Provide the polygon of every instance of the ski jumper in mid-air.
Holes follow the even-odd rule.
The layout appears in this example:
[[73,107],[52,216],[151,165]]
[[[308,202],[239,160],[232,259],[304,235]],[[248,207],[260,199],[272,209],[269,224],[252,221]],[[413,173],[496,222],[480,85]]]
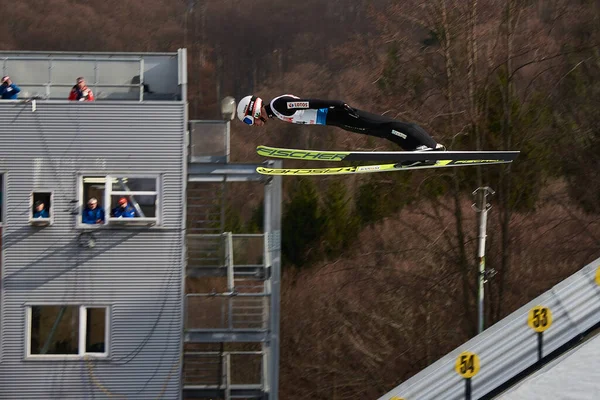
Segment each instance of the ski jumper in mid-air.
[[344,102],[337,100],[303,99],[293,95],[287,94],[273,98],[267,105],[260,97],[250,95],[241,99],[237,107],[238,118],[243,122],[249,125],[262,126],[267,122],[267,118],[277,118],[286,122],[298,124],[324,125],[335,126],[351,132],[369,135],[389,140],[398,145],[407,151],[425,151],[429,150],[446,151],[445,147],[437,143],[426,131],[416,124],[403,122],[387,117],[352,108]]

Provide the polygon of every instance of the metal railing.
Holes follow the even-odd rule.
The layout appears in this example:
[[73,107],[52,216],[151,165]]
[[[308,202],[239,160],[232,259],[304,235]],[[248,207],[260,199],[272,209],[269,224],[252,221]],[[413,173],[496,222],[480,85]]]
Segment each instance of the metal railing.
[[231,232],[227,232],[225,235],[225,260],[227,271],[227,288],[228,292],[235,292],[234,281],[234,270],[233,247],[233,240],[232,236],[233,236]]
[[232,234],[227,232],[222,234],[190,234],[186,235],[188,252],[188,267],[195,268],[209,268],[220,267],[227,270],[229,262],[234,271],[250,267],[264,267],[266,265],[266,234]]
[[67,99],[70,89],[74,86],[77,77],[83,76],[97,99],[109,98],[124,99],[135,99],[140,101],[144,100],[144,61],[142,57],[131,58],[107,57],[70,57],[66,56],[54,57],[32,56],[18,56],[6,57],[0,58],[2,69],[2,76],[10,75],[12,79],[21,89],[20,97],[32,97],[36,96],[46,99]]
[[236,295],[231,293],[192,293],[186,295],[186,329],[190,330],[215,331],[233,331],[238,330],[249,331],[253,330],[258,331],[266,330],[268,326],[270,298],[268,294],[241,293]]
[[229,392],[233,386],[251,385],[264,388],[264,380],[261,372],[265,359],[265,354],[260,351],[227,351],[223,352],[213,351],[202,352],[194,351],[184,353],[184,359],[183,374],[182,378],[184,386],[193,386],[199,388],[219,388]]
[[185,300],[186,330],[198,332],[239,331],[267,331],[270,312],[270,288],[264,272],[268,256],[266,234],[234,234],[227,232],[220,235],[204,235],[192,234],[188,235],[188,269],[208,269],[221,279],[216,281],[201,277],[196,293],[186,293]]

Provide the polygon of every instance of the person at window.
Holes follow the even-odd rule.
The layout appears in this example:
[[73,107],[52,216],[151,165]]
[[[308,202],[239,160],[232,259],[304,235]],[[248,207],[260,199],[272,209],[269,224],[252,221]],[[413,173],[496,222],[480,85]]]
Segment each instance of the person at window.
[[47,209],[45,209],[45,205],[44,202],[37,200],[34,205],[35,212],[34,210],[33,218],[49,218],[49,214]]
[[118,206],[114,208],[112,212],[112,216],[116,218],[131,218],[135,217],[135,209],[129,205],[127,200],[125,197],[121,197],[118,202]]
[[19,87],[13,83],[9,76],[4,76],[0,82],[0,97],[4,100],[8,100],[17,99],[17,94],[21,91]]
[[98,203],[97,199],[92,197],[88,201],[87,205],[82,214],[82,222],[85,224],[100,224],[104,223],[105,218],[105,214],[103,209],[98,207]]
[[87,86],[85,81],[83,77],[78,77],[76,81],[76,86],[75,84],[69,94],[68,100],[79,101],[94,101],[94,96],[92,91]]

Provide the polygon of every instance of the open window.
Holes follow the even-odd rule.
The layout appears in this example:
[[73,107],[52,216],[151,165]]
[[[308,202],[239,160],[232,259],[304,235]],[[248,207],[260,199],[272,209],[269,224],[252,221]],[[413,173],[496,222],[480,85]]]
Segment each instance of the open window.
[[111,206],[110,213],[108,217],[109,223],[146,225],[158,223],[159,207],[159,181],[158,177],[140,176],[120,176],[108,176],[107,181],[111,183],[107,187],[106,199]]
[[36,305],[27,307],[27,358],[67,357],[74,358],[80,358],[85,355],[91,355],[95,357],[107,357],[108,353],[109,311],[108,307],[91,307],[72,305]]
[[37,191],[31,193],[30,200],[30,205],[29,224],[37,226],[44,226],[51,225],[53,221],[53,191]]
[[159,199],[160,189],[160,180],[158,176],[121,175],[107,175],[105,176],[82,176],[82,189],[80,202],[82,206],[80,223],[91,225],[104,224],[137,225],[153,225],[159,223],[160,213]]
[[81,187],[80,199],[81,211],[79,215],[79,223],[92,226],[95,225],[102,225],[106,223],[106,217],[105,196],[106,176],[81,176]]

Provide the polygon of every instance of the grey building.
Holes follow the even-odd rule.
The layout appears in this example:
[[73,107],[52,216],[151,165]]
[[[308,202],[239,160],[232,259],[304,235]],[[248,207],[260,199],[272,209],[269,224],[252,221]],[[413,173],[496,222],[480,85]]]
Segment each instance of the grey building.
[[[0,308],[0,399],[270,399],[278,399],[281,178],[257,175],[255,165],[229,163],[229,120],[211,121],[187,121],[187,51],[173,53],[85,53],[0,52],[0,70],[22,89],[16,100],[0,100],[0,225],[2,242]],[[227,198],[236,182],[254,182],[262,193],[262,232],[226,232],[225,216]],[[95,101],[67,101],[78,77],[84,77]]]
[[[186,152],[187,117],[185,51],[163,54],[52,54],[17,52],[0,54],[0,70],[22,89],[17,100],[0,100],[0,174],[2,193],[2,262],[0,376],[0,399],[72,399],[125,398],[130,399],[181,398],[184,251],[187,167]],[[95,96],[95,102],[66,100],[78,76],[83,76]],[[85,210],[94,203],[95,198],[95,210]]]

